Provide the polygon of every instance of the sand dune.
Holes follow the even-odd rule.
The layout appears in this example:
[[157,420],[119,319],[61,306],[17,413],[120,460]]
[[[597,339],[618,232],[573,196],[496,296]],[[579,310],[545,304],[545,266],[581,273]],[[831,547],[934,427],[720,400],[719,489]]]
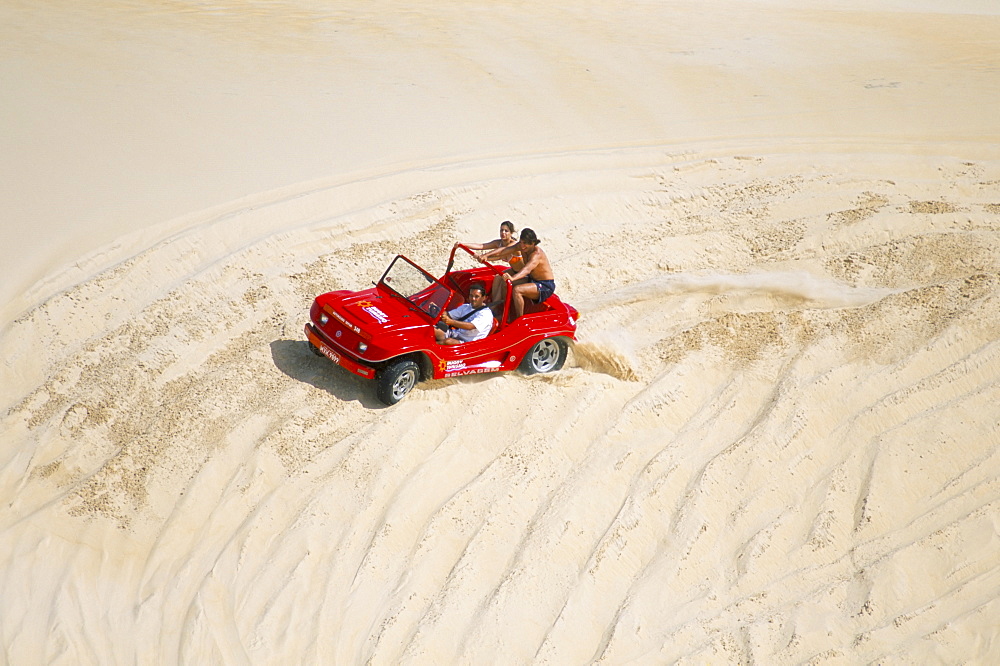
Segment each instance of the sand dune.
[[[79,252],[6,304],[0,330],[0,644],[4,663],[986,663],[1000,656],[1000,205],[1000,156],[993,110],[961,110],[954,125],[920,135],[921,120],[946,111],[940,98],[902,114],[898,133],[854,131],[896,104],[884,100],[850,118],[797,116],[800,132],[771,132],[781,120],[719,116],[729,93],[706,91],[698,140],[656,141],[640,109],[622,110],[588,142],[568,123],[569,145],[530,147],[534,133],[512,133],[468,155],[417,160],[401,147],[392,166],[325,172],[166,220]],[[439,271],[454,240],[490,239],[503,218],[537,230],[554,264],[560,295],[581,311],[578,341],[562,373],[528,377],[516,373],[425,382],[391,409],[378,404],[370,384],[311,354],[301,332],[311,299],[323,291],[364,288],[398,252]],[[861,25],[855,46],[871,46],[883,29],[922,35],[931,26],[967,27],[979,40],[996,17],[904,13],[891,29],[863,23],[864,12],[793,10],[776,3],[757,3],[771,35],[820,15],[840,17],[839,35]],[[627,12],[614,27],[656,41],[667,28],[640,29],[648,15],[681,16],[692,49],[719,40],[726,2],[701,17],[687,3]],[[992,81],[995,68],[976,54],[993,40],[954,50],[926,80]],[[823,94],[895,94],[892,80],[851,72]],[[794,59],[780,48],[766,69],[770,82],[785,80]],[[836,56],[809,51],[797,38],[779,44],[813,54],[815,66],[844,73]],[[583,52],[603,43],[579,22],[568,33]],[[721,68],[743,66],[740,49],[727,42]],[[806,85],[790,103],[800,112],[814,103]],[[662,88],[632,94],[654,109]],[[993,100],[995,88],[961,93]],[[647,61],[624,80],[658,68]],[[784,103],[756,101],[776,115]]]
[[[801,154],[671,159],[635,149],[593,156],[585,194],[566,197],[564,169],[576,156],[553,158],[554,171],[475,181],[458,165],[442,180],[461,184],[395,195],[332,217],[301,216],[353,184],[278,199],[211,219],[54,298],[12,324],[3,339],[5,357],[51,339],[41,358],[26,364],[2,430],[28,446],[5,449],[5,606],[4,640],[13,659],[242,660],[542,662],[892,660],[985,658],[996,646],[998,424],[1000,163],[937,157],[881,156],[877,178],[850,167],[853,156],[810,154],[810,175],[800,173]],[[564,296],[584,313],[572,367],[553,377],[500,376],[430,382],[392,409],[379,409],[368,384],[311,355],[298,332],[310,300],[319,290],[362,286],[400,249],[430,266],[441,262],[452,239],[486,235],[516,188],[522,217],[541,221]],[[224,228],[255,216],[303,220],[294,228],[229,247]],[[935,195],[913,174],[917,160],[926,174],[947,171],[952,189]]]

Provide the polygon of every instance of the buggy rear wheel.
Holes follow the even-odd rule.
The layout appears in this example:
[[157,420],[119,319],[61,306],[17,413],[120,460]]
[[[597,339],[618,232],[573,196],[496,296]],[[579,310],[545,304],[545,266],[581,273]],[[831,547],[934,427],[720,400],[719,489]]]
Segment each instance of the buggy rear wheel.
[[384,368],[378,372],[376,379],[376,394],[380,401],[387,405],[393,405],[397,403],[410,392],[419,380],[420,376],[419,366],[412,360],[405,359],[391,362]]
[[525,356],[520,365],[520,371],[525,374],[539,374],[557,371],[563,367],[567,354],[567,344],[562,338],[546,338],[535,344]]

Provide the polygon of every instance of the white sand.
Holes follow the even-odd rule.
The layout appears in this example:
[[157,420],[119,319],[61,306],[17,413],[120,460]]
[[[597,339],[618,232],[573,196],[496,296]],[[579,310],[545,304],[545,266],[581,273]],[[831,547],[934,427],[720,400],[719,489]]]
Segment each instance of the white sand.
[[[0,7],[0,306],[0,663],[864,663],[996,663],[1000,653],[1000,15],[992,2],[823,2],[501,3],[397,3],[340,9],[300,0],[254,4],[9,2]],[[503,218],[536,229],[553,260],[560,295],[581,310],[580,341],[563,373],[531,378],[513,374],[424,383],[395,408],[380,408],[369,384],[310,354],[300,334],[312,296],[325,290],[365,287],[398,251],[438,271],[453,241],[490,239]]]

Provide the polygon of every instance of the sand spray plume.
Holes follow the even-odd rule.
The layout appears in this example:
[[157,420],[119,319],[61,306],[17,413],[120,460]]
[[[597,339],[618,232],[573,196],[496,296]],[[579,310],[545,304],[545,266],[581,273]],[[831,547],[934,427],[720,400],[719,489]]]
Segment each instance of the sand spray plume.
[[862,307],[897,292],[890,289],[855,287],[800,271],[744,274],[684,274],[662,275],[617,289],[580,303],[578,307],[581,313],[593,313],[611,306],[622,306],[658,300],[670,296],[695,295],[769,298],[775,300],[775,305],[793,308],[828,309]]
[[[574,356],[580,368],[628,381],[639,381],[639,363],[634,340],[627,329],[614,325],[610,328],[602,328],[596,322],[605,318],[600,315],[613,308],[643,306],[648,317],[658,308],[660,315],[681,306],[677,299],[689,296],[717,299],[712,305],[725,311],[753,310],[760,311],[851,308],[865,306],[896,292],[890,289],[858,288],[804,272],[773,272],[745,274],[680,274],[659,276],[614,290],[580,303],[579,309],[582,315]],[[589,325],[586,315],[594,315]]]
[[606,374],[625,381],[637,381],[639,377],[635,368],[638,364],[631,338],[625,329],[610,330],[605,329],[596,331],[590,334],[582,333],[573,347],[573,353],[577,365],[584,370]]

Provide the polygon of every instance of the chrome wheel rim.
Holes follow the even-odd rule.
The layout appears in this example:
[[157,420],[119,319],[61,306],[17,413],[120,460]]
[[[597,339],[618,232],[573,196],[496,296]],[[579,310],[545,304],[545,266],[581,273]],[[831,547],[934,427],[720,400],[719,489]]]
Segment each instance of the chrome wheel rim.
[[552,369],[555,365],[559,356],[559,346],[553,339],[545,339],[538,343],[532,352],[531,361],[533,368],[540,373],[545,373]]
[[398,400],[403,397],[413,388],[416,383],[416,371],[411,368],[404,371],[395,381],[392,387],[392,397]]

